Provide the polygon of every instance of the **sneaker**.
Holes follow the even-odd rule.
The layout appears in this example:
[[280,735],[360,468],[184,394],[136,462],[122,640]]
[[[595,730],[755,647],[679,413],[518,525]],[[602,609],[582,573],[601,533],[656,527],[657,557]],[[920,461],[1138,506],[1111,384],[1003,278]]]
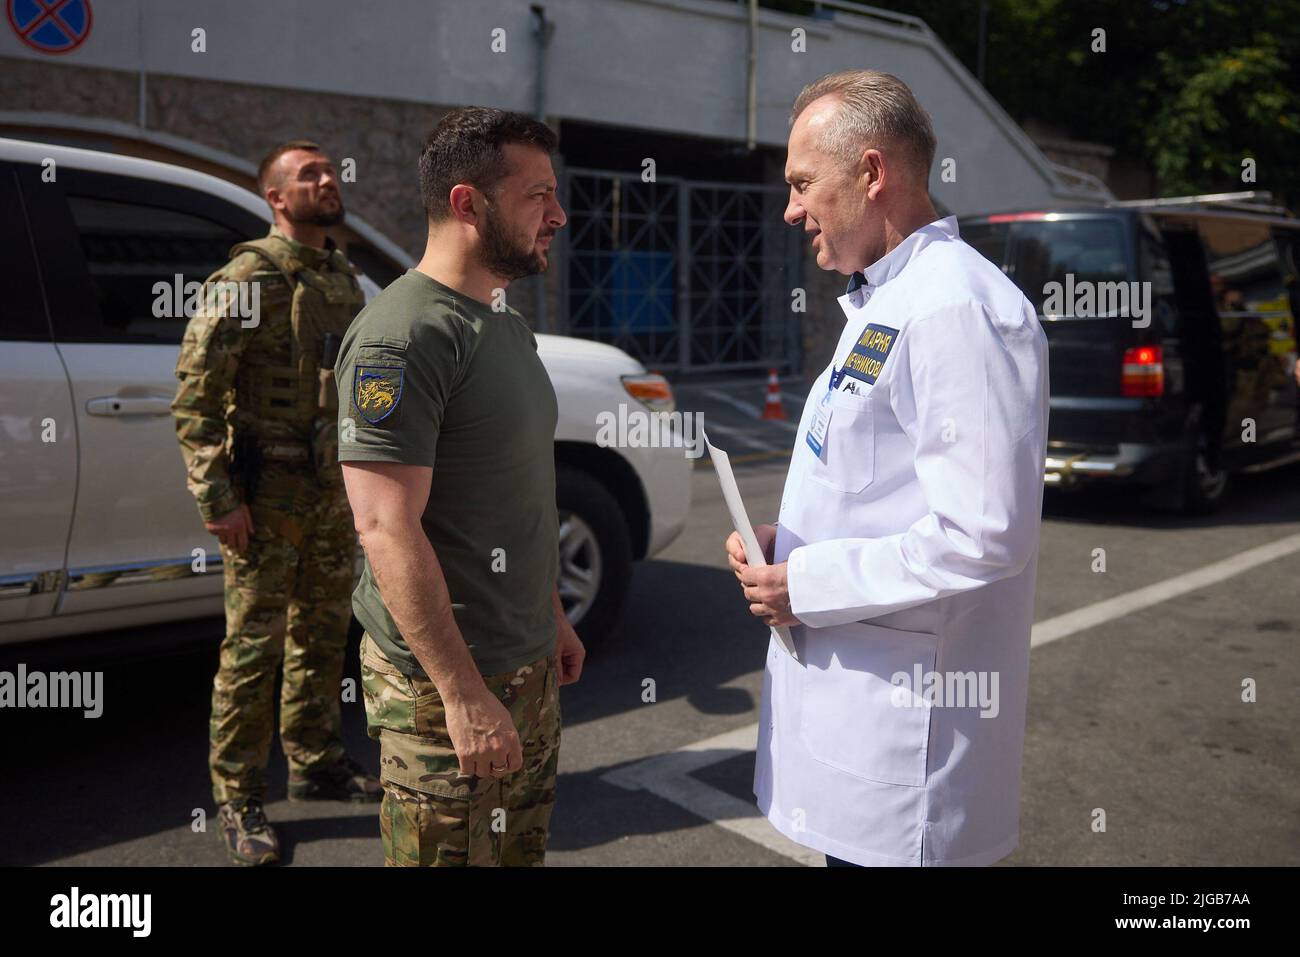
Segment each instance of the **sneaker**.
[[382,800],[383,790],[378,779],[349,757],[344,757],[341,761],[324,769],[307,774],[291,772],[288,789],[288,798],[293,801],[330,800],[360,802],[374,802]]
[[244,866],[257,866],[279,862],[279,843],[274,831],[267,821],[260,801],[253,799],[242,799],[221,804],[219,808],[219,819],[228,854],[233,863]]

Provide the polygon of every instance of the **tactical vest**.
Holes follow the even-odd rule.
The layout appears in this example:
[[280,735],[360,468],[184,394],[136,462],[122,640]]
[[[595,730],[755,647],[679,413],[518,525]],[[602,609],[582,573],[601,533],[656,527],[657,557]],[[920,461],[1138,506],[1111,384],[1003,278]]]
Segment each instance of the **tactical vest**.
[[313,269],[294,256],[287,245],[273,236],[238,244],[231,249],[232,258],[244,252],[253,252],[269,263],[284,277],[291,291],[292,358],[290,366],[260,366],[244,380],[236,403],[241,411],[260,421],[277,420],[306,425],[319,415],[338,410],[332,367],[322,368],[321,358],[327,333],[342,338],[354,317],[364,305],[364,295],[343,252],[333,249],[326,263],[331,269]]

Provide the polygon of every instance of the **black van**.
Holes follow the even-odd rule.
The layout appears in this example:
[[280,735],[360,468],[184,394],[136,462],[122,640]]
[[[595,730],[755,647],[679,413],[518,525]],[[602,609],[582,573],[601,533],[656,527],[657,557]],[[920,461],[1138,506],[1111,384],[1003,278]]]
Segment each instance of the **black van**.
[[1231,472],[1267,468],[1299,459],[1295,316],[1300,307],[1300,223],[1284,210],[1250,203],[1257,194],[1226,194],[962,217],[960,236],[1000,267],[1038,308],[1050,347],[1050,418],[1045,483],[1065,488],[1088,482],[1124,482],[1143,488],[1149,504],[1206,513],[1223,502]]

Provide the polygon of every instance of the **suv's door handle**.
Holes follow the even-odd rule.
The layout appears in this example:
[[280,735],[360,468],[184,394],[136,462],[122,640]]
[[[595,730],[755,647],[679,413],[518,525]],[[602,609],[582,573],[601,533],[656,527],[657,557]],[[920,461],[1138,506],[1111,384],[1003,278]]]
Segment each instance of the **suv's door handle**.
[[133,397],[109,396],[89,399],[86,404],[87,414],[102,416],[152,415],[165,415],[170,414],[171,397]]

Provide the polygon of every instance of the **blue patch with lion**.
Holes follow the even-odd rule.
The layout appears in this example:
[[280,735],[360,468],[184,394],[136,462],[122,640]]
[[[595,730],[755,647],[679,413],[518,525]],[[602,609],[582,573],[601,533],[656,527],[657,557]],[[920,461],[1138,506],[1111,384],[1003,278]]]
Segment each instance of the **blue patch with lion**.
[[354,406],[363,420],[372,425],[378,425],[393,416],[399,405],[403,392],[404,368],[400,366],[359,365],[355,367],[352,395]]

